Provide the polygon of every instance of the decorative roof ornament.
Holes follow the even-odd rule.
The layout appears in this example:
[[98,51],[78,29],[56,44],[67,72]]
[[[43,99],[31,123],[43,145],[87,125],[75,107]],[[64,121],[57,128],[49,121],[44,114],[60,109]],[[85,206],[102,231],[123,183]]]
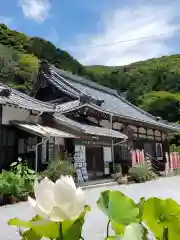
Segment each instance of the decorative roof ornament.
[[80,102],[83,103],[92,103],[98,105],[96,106],[101,106],[102,104],[103,102],[104,104],[104,100],[97,99],[88,95],[84,94],[81,94],[80,97]]
[[103,102],[104,104],[104,100],[98,99],[96,101],[96,105],[101,106],[102,104]]
[[81,94],[80,97],[80,102],[83,103],[90,103],[92,99],[92,97],[84,94]]
[[9,98],[11,94],[11,89],[7,88],[5,88],[0,91],[0,96],[3,97]]
[[41,71],[47,74],[50,74],[51,76],[51,69],[49,64],[47,60],[42,60],[41,63]]
[[161,121],[162,119],[162,117],[158,116],[156,117],[156,121]]

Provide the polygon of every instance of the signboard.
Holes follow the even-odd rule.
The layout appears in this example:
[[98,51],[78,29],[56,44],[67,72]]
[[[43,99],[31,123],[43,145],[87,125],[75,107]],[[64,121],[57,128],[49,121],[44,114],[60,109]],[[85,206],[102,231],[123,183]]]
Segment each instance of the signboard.
[[81,145],[75,145],[75,151],[74,158],[75,162],[85,162],[86,160],[86,150],[85,146]]
[[48,159],[50,161],[52,161],[54,157],[54,138],[52,137],[51,136],[48,142],[48,154],[49,152],[48,156],[49,154]]
[[47,161],[47,142],[45,137],[42,138],[43,145],[42,143],[41,157],[41,161],[42,163],[46,163]]
[[112,156],[111,147],[103,147],[104,159],[104,173],[105,175],[109,175],[110,173],[109,163],[112,162]]
[[75,145],[74,163],[74,167],[75,166],[78,179],[79,182],[88,180],[88,175],[86,165],[87,167],[86,160],[86,147],[82,145]]
[[112,156],[111,147],[103,147],[104,158],[104,162],[107,163],[112,162]]
[[105,175],[109,175],[110,174],[110,170],[109,165],[108,163],[105,163],[104,168],[104,173]]

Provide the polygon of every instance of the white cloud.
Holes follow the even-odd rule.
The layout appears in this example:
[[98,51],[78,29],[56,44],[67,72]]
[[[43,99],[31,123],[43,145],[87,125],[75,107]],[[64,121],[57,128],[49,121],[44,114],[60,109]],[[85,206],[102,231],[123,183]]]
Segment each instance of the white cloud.
[[0,16],[0,23],[4,23],[6,25],[10,25],[12,22],[12,18],[4,16]]
[[112,65],[122,65],[137,61],[169,54],[172,49],[171,46],[167,45],[169,39],[171,39],[175,34],[171,34],[147,39],[142,39],[135,41],[131,41],[119,44],[114,44],[101,47],[87,47],[89,46],[93,46],[116,42],[132,39],[141,38],[169,32],[175,32],[180,28],[179,20],[173,21],[176,18],[180,17],[180,13],[177,6],[164,4],[165,5],[157,5],[149,6],[151,5],[137,6],[128,6],[128,8],[122,8],[112,10],[108,13],[102,15],[100,22],[96,24],[100,33],[85,35],[80,35],[72,45],[68,49],[81,63],[89,65],[95,64]]
[[19,0],[19,5],[22,9],[23,13],[26,18],[31,19],[38,22],[44,22],[44,20],[49,16],[50,8],[51,10],[51,5],[50,0]]

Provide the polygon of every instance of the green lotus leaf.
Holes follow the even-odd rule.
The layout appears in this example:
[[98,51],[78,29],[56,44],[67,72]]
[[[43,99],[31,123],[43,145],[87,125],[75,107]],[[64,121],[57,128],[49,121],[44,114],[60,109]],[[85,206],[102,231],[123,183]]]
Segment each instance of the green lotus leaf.
[[98,201],[97,202],[98,207],[104,212],[104,214],[108,216],[111,222],[112,227],[115,233],[118,235],[122,236],[124,232],[124,227],[132,223],[138,222],[139,220],[139,209],[137,204],[130,198],[121,192],[119,191],[111,191],[107,190],[109,191],[102,192]]
[[[164,229],[168,227],[168,235],[174,236],[179,232],[180,234],[180,207],[177,202],[171,199],[170,199],[149,198],[144,204],[143,211],[143,220],[145,223],[154,234],[157,239],[162,239],[164,233]],[[178,239],[176,238],[171,238],[173,237],[167,239],[172,240]]]

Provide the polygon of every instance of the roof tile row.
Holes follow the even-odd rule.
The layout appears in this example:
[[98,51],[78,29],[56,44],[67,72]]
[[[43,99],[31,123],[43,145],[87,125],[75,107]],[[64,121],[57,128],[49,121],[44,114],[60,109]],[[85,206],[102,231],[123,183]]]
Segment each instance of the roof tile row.
[[[43,102],[29,96],[14,89],[10,89],[10,96],[8,97],[0,96],[0,104],[7,104],[17,106],[21,108],[23,108],[37,111],[44,112],[54,112],[55,110],[55,105],[49,103]],[[0,92],[5,89],[9,89],[9,87],[3,84],[1,84],[0,87]]]

